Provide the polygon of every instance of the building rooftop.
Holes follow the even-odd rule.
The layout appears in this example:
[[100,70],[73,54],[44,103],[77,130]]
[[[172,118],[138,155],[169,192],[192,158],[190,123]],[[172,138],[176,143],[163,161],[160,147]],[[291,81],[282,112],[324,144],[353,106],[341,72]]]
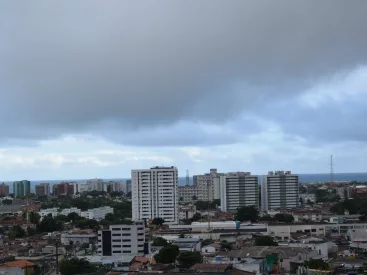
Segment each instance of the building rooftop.
[[176,238],[178,239],[174,239],[173,242],[178,243],[191,243],[196,242],[194,243],[200,242],[200,238]]
[[217,255],[224,257],[241,258],[247,257],[250,258],[264,258],[267,256],[266,255],[274,253],[279,255],[282,258],[287,258],[296,256],[300,253],[308,253],[308,250],[307,250],[303,248],[296,248],[276,246],[254,246],[250,247],[243,247],[242,249],[229,251],[225,252],[221,252]]

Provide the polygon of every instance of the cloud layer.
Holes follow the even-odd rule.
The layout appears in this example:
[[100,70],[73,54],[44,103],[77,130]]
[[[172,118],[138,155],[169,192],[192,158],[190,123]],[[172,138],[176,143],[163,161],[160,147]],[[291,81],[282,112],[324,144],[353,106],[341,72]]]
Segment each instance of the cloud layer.
[[[275,2],[219,1],[171,1],[139,2],[109,1],[108,5],[102,1],[66,1],[59,2],[39,1],[35,3],[17,3],[13,1],[0,3],[0,144],[4,149],[0,159],[13,167],[24,165],[33,169],[48,162],[74,169],[82,164],[107,168],[131,161],[133,166],[139,164],[117,152],[122,150],[141,157],[138,163],[148,165],[162,160],[198,170],[226,163],[225,167],[239,163],[256,169],[259,162],[265,171],[278,162],[277,154],[293,160],[292,153],[301,155],[298,167],[302,170],[312,168],[313,154],[318,154],[323,161],[326,155],[344,148],[342,159],[349,160],[346,148],[364,160],[355,148],[363,152],[367,135],[364,124],[367,113],[367,37],[364,32],[367,21],[367,2],[362,0],[350,2],[340,1]],[[64,136],[90,137],[85,142],[88,146],[76,155],[72,155]],[[122,146],[112,150],[119,157],[97,153],[113,145],[101,144],[103,140]],[[62,142],[60,155],[43,143],[47,141]],[[26,150],[46,150],[34,157],[27,156]],[[24,154],[7,150],[23,145]]]
[[113,1],[108,5],[100,1],[89,1],[50,3],[45,0],[30,4],[2,3],[0,11],[2,45],[0,49],[1,115],[0,123],[9,129],[1,134],[10,137],[20,137],[41,138],[54,137],[66,132],[78,132],[94,130],[104,124],[113,123],[132,131],[140,128],[174,124],[184,120],[221,124],[250,111],[257,112],[259,108],[268,101],[277,102],[299,95],[318,80],[365,63],[367,56],[367,38],[363,30],[367,23],[367,3],[363,1],[348,3],[342,1],[263,3],[208,1],[196,3],[162,1],[157,3],[125,2]]

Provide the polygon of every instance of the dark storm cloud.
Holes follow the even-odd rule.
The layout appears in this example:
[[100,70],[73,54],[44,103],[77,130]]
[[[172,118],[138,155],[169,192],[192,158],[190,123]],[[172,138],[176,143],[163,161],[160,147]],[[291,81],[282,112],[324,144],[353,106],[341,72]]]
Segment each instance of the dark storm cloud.
[[257,112],[265,100],[276,102],[282,98],[294,96],[310,84],[310,80],[367,63],[367,37],[364,30],[367,25],[367,1],[270,1],[266,2],[252,1],[159,1],[151,2],[129,1],[64,1],[57,2],[41,1],[29,3],[9,1],[0,3],[0,123],[3,137],[14,137],[49,138],[63,133],[89,131],[104,123],[113,123],[126,130],[137,131],[142,128],[174,124],[179,121],[196,121],[222,124],[244,111]]

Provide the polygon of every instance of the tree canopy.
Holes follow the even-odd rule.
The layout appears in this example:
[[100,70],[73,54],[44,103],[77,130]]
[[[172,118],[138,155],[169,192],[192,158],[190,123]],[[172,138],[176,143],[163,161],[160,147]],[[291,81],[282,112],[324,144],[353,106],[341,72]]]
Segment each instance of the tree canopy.
[[163,225],[164,221],[164,219],[159,217],[157,217],[153,219],[152,222],[153,225],[158,225],[156,226],[160,225],[159,226]]
[[167,240],[161,237],[155,237],[153,240],[153,246],[166,246],[168,244]]
[[279,213],[275,215],[274,218],[276,221],[286,223],[291,223],[295,220],[294,219],[293,215],[289,214],[285,214]]
[[179,254],[179,247],[175,245],[171,245],[169,244],[164,247],[154,256],[156,261],[156,262],[166,264],[173,263],[176,259]]
[[259,218],[259,213],[258,209],[254,206],[244,206],[242,207],[237,209],[235,216],[235,220],[243,222],[244,221],[251,221],[253,222],[258,220]]
[[305,261],[304,265],[309,268],[311,269],[322,270],[330,270],[330,265],[321,259],[311,259],[307,261]]
[[30,223],[34,224],[38,224],[40,220],[40,215],[36,212],[30,212],[29,215],[29,219]]
[[258,246],[278,246],[278,243],[274,241],[272,237],[268,236],[258,236],[256,237],[255,238],[255,245]]
[[97,268],[91,264],[91,263],[84,259],[73,258],[71,259],[63,259],[60,263],[60,271],[62,275],[71,275],[87,273],[91,273],[97,271]]
[[201,263],[202,259],[201,255],[199,251],[192,251],[194,252],[188,251],[182,251],[177,258],[178,261],[181,267],[185,267],[186,268],[190,267],[195,264],[200,263]]

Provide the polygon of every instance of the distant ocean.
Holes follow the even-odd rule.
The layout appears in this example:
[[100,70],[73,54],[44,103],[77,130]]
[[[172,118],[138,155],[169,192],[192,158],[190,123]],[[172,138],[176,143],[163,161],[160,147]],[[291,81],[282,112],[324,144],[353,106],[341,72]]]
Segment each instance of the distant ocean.
[[[350,181],[367,182],[367,173],[334,173],[334,182],[343,181]],[[330,181],[330,174],[299,174],[299,180],[301,183],[318,182],[326,182]],[[43,183],[49,183],[52,187],[52,185],[57,184],[61,182],[71,182],[86,183],[88,179],[66,179],[64,180],[37,180],[31,181],[31,191],[34,191],[36,185]],[[122,181],[130,179],[128,178],[115,178],[111,179],[102,179],[105,181]],[[179,185],[182,186],[186,185],[186,177],[179,177]],[[4,183],[9,185],[10,192],[12,192],[13,186],[13,182],[5,181]],[[190,185],[193,184],[193,179],[194,178],[190,177]]]

